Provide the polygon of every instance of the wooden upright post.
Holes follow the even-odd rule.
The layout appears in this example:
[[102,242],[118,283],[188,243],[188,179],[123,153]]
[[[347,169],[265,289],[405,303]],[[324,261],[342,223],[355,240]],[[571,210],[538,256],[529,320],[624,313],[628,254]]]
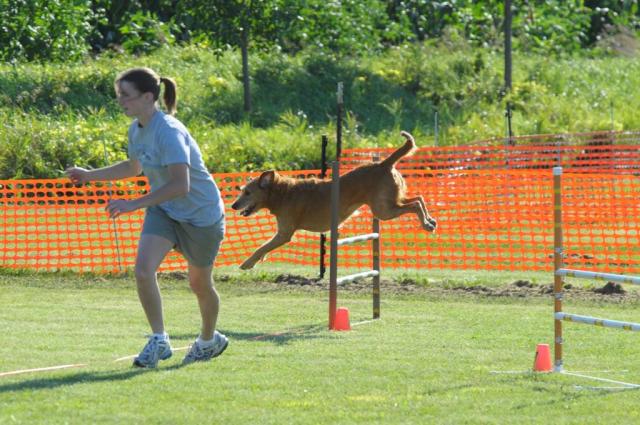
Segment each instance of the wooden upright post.
[[330,268],[329,291],[329,330],[334,328],[337,305],[337,272],[338,250],[338,240],[339,236],[338,232],[339,218],[339,161],[335,160],[332,165],[331,209],[330,252]]
[[[563,242],[562,219],[562,198],[561,194],[562,178],[562,167],[553,167],[553,187],[554,193],[553,197],[554,213],[554,314],[562,312],[562,306],[564,278],[556,272],[563,267]],[[554,371],[561,372],[563,368],[562,353],[563,342],[562,335],[562,320],[556,318],[554,325]]]
[[[319,271],[319,278],[323,279],[325,274],[326,268],[325,262],[326,250],[326,234],[321,232],[320,239],[320,248]],[[328,143],[328,138],[326,135],[322,135],[321,142],[321,173],[320,178],[325,180],[326,176],[327,166],[326,151]]]

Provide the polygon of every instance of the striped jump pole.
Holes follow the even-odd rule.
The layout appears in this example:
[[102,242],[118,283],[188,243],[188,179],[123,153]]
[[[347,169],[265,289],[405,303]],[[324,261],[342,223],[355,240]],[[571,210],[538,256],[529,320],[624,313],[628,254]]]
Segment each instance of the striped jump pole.
[[[554,187],[554,312],[555,330],[554,353],[555,362],[554,367],[554,372],[563,372],[563,347],[562,326],[563,322],[570,322],[633,331],[640,331],[640,324],[636,323],[605,319],[582,315],[567,313],[562,311],[564,277],[569,277],[594,280],[602,280],[628,284],[640,285],[640,277],[629,276],[617,274],[568,269],[563,267],[563,259],[564,255],[562,223],[562,198],[561,194],[562,178],[562,167],[554,167],[553,171]],[[624,385],[629,388],[639,388],[640,385],[626,383],[615,381],[609,381]],[[581,375],[575,375],[593,379],[601,380],[603,379]]]
[[[335,322],[337,307],[337,289],[338,285],[361,278],[373,277],[373,318],[376,319],[380,317],[380,247],[379,242],[380,234],[379,219],[373,218],[372,233],[366,234],[340,239],[338,230],[339,222],[340,183],[339,178],[340,169],[339,165],[339,161],[333,161],[332,166],[331,209],[331,222],[330,265],[329,292],[329,329],[335,329]],[[372,269],[338,278],[338,248],[345,245],[362,242],[372,241]]]

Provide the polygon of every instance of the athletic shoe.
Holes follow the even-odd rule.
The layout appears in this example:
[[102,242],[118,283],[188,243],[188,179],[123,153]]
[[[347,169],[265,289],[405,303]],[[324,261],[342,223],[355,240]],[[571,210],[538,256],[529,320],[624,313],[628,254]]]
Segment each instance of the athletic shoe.
[[202,347],[197,340],[192,344],[189,351],[183,360],[182,364],[184,365],[199,361],[207,361],[222,354],[227,347],[229,342],[227,337],[215,330],[214,337],[214,341],[212,345],[207,347]]
[[134,359],[133,365],[142,368],[155,368],[157,365],[159,360],[164,360],[170,358],[172,355],[172,351],[169,340],[168,338],[164,339],[154,335],[152,335],[140,354]]

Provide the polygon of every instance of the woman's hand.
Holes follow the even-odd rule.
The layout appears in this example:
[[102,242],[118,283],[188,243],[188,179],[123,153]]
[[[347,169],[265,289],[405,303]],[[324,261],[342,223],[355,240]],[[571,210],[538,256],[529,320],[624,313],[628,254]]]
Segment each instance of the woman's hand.
[[89,182],[89,171],[83,168],[77,167],[71,167],[67,169],[66,168],[65,173],[70,180],[74,184],[83,184]]
[[129,201],[125,200],[111,200],[108,204],[105,209],[108,213],[110,217],[114,219],[123,214],[135,211],[138,207],[134,200]]

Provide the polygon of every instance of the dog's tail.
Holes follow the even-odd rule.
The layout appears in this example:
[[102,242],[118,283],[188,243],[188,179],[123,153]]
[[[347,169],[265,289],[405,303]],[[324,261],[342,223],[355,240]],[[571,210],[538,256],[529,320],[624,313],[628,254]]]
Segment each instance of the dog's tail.
[[404,145],[396,150],[389,156],[381,162],[382,165],[390,167],[395,165],[398,161],[404,157],[412,154],[416,150],[416,145],[413,136],[406,131],[402,131],[401,135],[405,137],[406,141]]

